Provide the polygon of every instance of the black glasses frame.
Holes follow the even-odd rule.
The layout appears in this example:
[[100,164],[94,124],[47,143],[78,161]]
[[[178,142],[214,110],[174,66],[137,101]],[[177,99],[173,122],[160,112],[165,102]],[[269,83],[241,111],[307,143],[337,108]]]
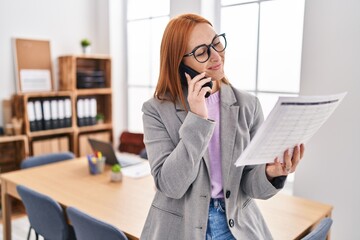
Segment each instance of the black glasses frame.
[[[195,60],[199,62],[200,63],[204,63],[209,60],[211,54],[210,47],[211,47],[217,52],[222,52],[226,49],[227,43],[227,42],[226,38],[225,33],[221,33],[223,34],[216,35],[212,40],[211,44],[208,45],[204,44],[198,46],[194,48],[191,52],[184,55],[183,57],[185,57],[194,56]],[[207,59],[203,61],[199,61],[196,57],[195,54],[196,50],[204,46],[207,47],[207,51],[208,57]],[[216,50],[215,46],[213,45],[213,41],[219,37],[223,37],[225,42],[224,45],[224,49],[221,51]]]

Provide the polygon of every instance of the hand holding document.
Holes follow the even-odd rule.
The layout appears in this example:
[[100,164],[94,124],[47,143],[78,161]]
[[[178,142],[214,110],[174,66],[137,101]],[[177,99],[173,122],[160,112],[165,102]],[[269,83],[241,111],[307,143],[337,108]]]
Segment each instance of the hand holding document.
[[285,150],[289,149],[291,155],[294,147],[298,144],[306,143],[326,121],[343,99],[346,93],[336,94],[338,95],[322,96],[286,97],[280,97],[278,101],[250,143],[234,164],[237,166],[270,163],[277,157],[283,163],[283,155]]

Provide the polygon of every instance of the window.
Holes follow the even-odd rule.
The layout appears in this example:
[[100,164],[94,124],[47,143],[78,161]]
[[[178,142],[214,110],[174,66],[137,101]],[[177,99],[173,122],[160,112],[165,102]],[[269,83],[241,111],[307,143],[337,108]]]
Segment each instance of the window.
[[[301,51],[305,0],[251,0],[221,0],[221,31],[226,33],[228,40],[228,44],[226,52],[226,58],[225,71],[230,81],[235,87],[246,90],[258,96],[262,106],[265,118],[267,116],[275,104],[279,96],[298,96],[300,88]],[[292,173],[288,178],[287,185],[290,192],[292,191],[292,184],[294,180],[294,176]]]
[[142,0],[132,0],[127,2],[128,6],[127,13],[127,23],[128,69],[128,131],[141,132],[143,131],[141,106],[143,102],[149,99],[153,94],[157,81],[159,70],[159,57],[161,40],[165,27],[169,20],[170,0],[156,0],[152,1]]
[[300,80],[301,53],[304,9],[304,0],[268,0],[264,1],[234,0],[222,0],[221,15],[221,31],[227,34],[228,41],[225,69],[230,82],[237,88],[244,89],[257,95],[261,102],[265,116],[267,116],[277,100],[278,96],[297,96],[299,92]]

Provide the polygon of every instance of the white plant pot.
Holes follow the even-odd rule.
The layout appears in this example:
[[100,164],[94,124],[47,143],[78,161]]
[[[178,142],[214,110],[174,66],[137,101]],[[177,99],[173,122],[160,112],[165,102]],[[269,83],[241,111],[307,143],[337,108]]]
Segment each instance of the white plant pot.
[[91,47],[89,46],[85,46],[87,47],[82,47],[83,54],[90,54],[91,50]]
[[111,172],[111,181],[115,182],[119,182],[122,181],[122,172]]

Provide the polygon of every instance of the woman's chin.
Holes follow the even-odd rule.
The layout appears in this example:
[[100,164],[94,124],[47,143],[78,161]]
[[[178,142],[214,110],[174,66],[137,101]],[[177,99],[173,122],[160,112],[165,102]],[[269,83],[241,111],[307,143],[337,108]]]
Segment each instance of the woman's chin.
[[213,75],[215,76],[211,76],[213,82],[214,81],[218,81],[222,80],[225,76],[224,73],[219,73],[217,74]]

